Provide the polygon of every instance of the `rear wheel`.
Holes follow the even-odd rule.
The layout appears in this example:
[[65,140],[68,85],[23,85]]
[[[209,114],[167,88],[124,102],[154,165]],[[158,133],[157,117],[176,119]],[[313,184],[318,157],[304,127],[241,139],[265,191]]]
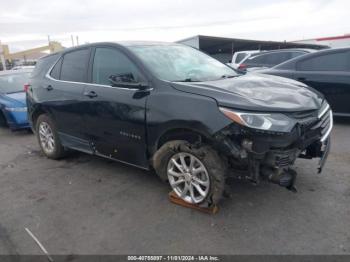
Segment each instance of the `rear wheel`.
[[153,164],[156,171],[162,180],[167,180],[173,190],[180,198],[189,203],[204,206],[209,206],[217,204],[223,196],[225,184],[226,170],[226,163],[218,154],[214,149],[207,145],[195,146],[185,141],[172,141],[163,145],[155,154]]
[[43,153],[49,158],[53,159],[57,159],[61,158],[66,155],[64,154],[66,153],[59,139],[55,126],[52,121],[48,116],[44,114],[39,116],[36,122],[36,134],[38,141]]

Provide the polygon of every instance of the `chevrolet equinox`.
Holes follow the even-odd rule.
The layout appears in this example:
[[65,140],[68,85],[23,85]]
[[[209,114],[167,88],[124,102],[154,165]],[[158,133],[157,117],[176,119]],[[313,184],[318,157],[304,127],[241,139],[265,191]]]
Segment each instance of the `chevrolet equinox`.
[[292,168],[297,158],[320,158],[317,171],[321,172],[330,148],[330,133],[333,125],[332,112],[323,95],[302,83],[284,78],[253,73],[244,75],[238,73],[224,64],[193,48],[173,43],[141,42],[125,42],[121,43],[99,43],[80,46],[47,56],[39,60],[30,80],[27,92],[28,118],[35,133],[42,151],[48,158],[55,159],[63,158],[68,148],[104,157],[156,172],[162,180],[168,181],[173,191],[186,202],[203,206],[216,205],[223,195],[226,177],[231,176],[243,177],[256,184],[263,180],[275,183],[295,192],[296,173]]

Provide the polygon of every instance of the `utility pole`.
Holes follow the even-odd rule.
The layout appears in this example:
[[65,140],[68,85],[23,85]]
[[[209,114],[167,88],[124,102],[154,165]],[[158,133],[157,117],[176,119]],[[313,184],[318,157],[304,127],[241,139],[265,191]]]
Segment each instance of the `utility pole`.
[[71,37],[72,47],[74,47],[74,39],[72,34]]
[[79,46],[79,38],[77,34],[76,39],[76,45]]
[[5,58],[3,53],[3,49],[1,44],[1,40],[0,43],[0,60],[3,67],[3,71],[6,71],[6,63]]

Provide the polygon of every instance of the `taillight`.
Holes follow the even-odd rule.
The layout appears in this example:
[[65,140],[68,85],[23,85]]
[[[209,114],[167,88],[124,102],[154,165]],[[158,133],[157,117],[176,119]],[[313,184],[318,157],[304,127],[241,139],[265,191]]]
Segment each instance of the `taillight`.
[[24,84],[24,91],[27,92],[28,92],[29,88],[30,88],[30,84]]
[[238,69],[243,70],[244,70],[248,67],[247,66],[246,64],[240,64],[238,67]]

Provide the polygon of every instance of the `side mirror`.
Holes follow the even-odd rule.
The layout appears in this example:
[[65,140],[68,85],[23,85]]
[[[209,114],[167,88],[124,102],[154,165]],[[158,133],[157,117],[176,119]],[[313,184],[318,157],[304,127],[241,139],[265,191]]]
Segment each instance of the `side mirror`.
[[112,86],[117,87],[145,90],[148,86],[147,83],[143,83],[135,81],[135,80],[132,73],[126,73],[124,74],[112,75],[108,78],[111,83]]

